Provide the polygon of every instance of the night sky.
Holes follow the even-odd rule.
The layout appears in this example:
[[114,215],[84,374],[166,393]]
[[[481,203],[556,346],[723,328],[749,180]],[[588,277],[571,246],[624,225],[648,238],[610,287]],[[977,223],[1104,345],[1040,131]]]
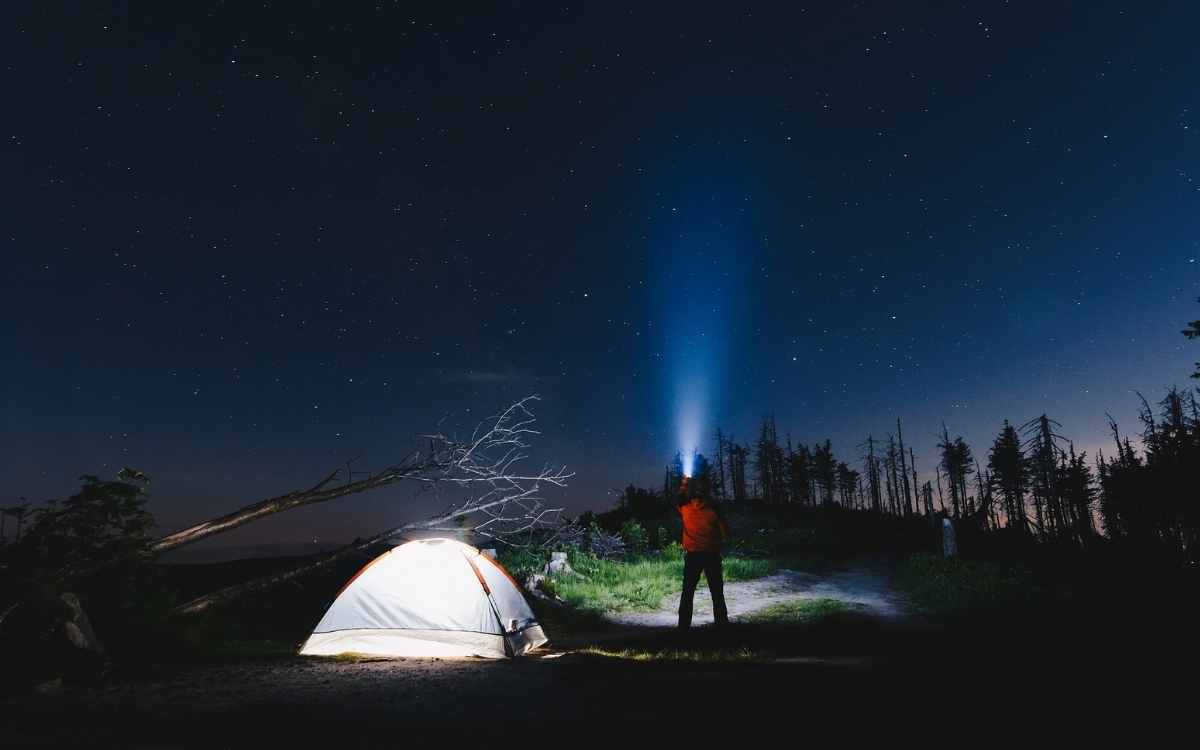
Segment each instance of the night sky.
[[[658,487],[666,461],[695,434],[706,451],[716,425],[747,441],[768,412],[796,442],[832,439],[839,458],[856,464],[866,434],[884,437],[901,417],[923,474],[931,470],[941,420],[982,458],[1005,417],[1017,424],[1047,411],[1089,456],[1107,441],[1106,410],[1132,431],[1139,389],[1155,400],[1170,383],[1185,385],[1200,348],[1179,333],[1200,311],[1200,9],[1190,3],[1029,2],[656,5],[490,6],[424,3],[5,3],[0,35],[3,280],[0,284],[5,503],[69,495],[83,472],[109,477],[128,464],[153,477],[151,508],[165,530],[313,482],[350,457],[366,471],[400,457],[422,431],[463,428],[525,394],[539,393],[543,431],[534,459],[565,463],[578,473],[569,490],[548,495],[573,512],[612,504],[612,490],[631,482]],[[221,544],[351,539],[430,508],[404,487],[281,516],[217,539]]]

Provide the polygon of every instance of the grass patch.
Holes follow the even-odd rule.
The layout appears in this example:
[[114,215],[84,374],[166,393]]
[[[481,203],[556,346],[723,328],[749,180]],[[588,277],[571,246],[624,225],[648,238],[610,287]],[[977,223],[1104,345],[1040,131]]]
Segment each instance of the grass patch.
[[764,658],[748,647],[726,650],[674,649],[650,650],[632,648],[622,649],[606,649],[598,647],[588,647],[579,652],[585,655],[639,662],[733,663],[757,661]]
[[970,561],[955,558],[947,560],[935,555],[919,555],[911,558],[901,565],[897,577],[897,584],[917,607],[926,613],[938,615],[963,615],[973,611],[990,610],[1031,604],[1044,597],[1045,593],[1032,579],[1031,573],[1022,567],[988,562]]
[[744,616],[741,620],[754,624],[783,625],[807,625],[864,611],[863,606],[834,599],[823,598],[814,600],[802,599],[778,603]]
[[[659,610],[668,597],[678,596],[681,590],[683,570],[683,554],[676,546],[656,554],[628,561],[605,560],[586,553],[570,553],[569,562],[578,575],[558,575],[549,580],[549,587],[571,608],[596,613],[612,613]],[[726,581],[750,580],[771,574],[781,567],[778,560],[730,557],[723,561],[724,577]],[[701,587],[706,590],[707,584],[701,578]]]

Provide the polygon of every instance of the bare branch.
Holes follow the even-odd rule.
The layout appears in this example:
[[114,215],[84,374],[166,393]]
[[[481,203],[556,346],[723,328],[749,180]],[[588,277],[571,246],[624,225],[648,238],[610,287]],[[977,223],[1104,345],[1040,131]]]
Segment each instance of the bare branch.
[[430,486],[449,485],[467,491],[468,498],[453,509],[460,515],[479,510],[480,506],[496,507],[493,501],[503,497],[502,506],[513,502],[515,514],[510,519],[502,509],[490,520],[493,526],[503,521],[515,523],[522,530],[539,508],[539,493],[543,485],[563,487],[573,475],[563,467],[555,469],[546,466],[536,474],[518,473],[514,467],[527,457],[528,439],[541,433],[532,427],[537,421],[528,406],[539,397],[533,394],[516,402],[500,413],[479,422],[467,440],[457,440],[442,434],[426,435],[430,445],[428,453],[414,452],[400,462],[364,479],[333,487],[327,486],[341,474],[336,469],[310,489],[295,491],[261,501],[162,537],[151,544],[150,551],[157,554],[221,533],[274,514],[371,490],[407,480]]
[[443,434],[428,435],[429,453],[414,453],[400,463],[366,479],[336,487],[326,488],[339,474],[334,472],[312,488],[269,499],[160,539],[153,546],[153,552],[165,551],[288,509],[326,501],[407,480],[417,482],[436,491],[442,488],[456,489],[463,496],[433,518],[396,527],[336,550],[294,570],[233,586],[185,603],[176,609],[182,613],[195,613],[250,592],[273,586],[325,566],[337,560],[410,531],[447,530],[446,523],[469,516],[476,518],[473,525],[453,529],[511,544],[515,538],[559,525],[562,508],[545,508],[542,495],[544,487],[565,487],[574,473],[547,464],[535,473],[521,472],[516,467],[527,457],[528,439],[541,433],[534,428],[536,420],[528,405],[539,399],[536,395],[523,398],[500,413],[481,421],[466,440],[458,440]]

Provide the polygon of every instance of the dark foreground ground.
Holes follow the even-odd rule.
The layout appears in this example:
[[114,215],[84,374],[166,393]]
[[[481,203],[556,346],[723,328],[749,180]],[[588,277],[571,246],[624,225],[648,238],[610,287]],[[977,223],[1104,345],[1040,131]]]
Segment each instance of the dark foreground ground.
[[[53,695],[25,695],[0,701],[0,745],[131,747],[396,747],[414,742],[465,745],[613,746],[653,740],[698,747],[753,742],[792,746],[812,745],[825,731],[844,742],[882,734],[971,746],[1001,734],[1043,740],[1054,735],[1073,740],[1133,731],[1140,746],[1158,746],[1189,721],[1195,707],[1194,630],[1180,620],[1156,622],[1116,606],[1105,627],[1097,628],[1094,614],[1033,620],[1026,616],[946,623],[885,621],[851,614],[812,626],[737,626],[723,634],[704,628],[683,637],[663,630],[627,629],[569,635],[536,656],[506,662],[481,660],[324,660],[285,657],[187,665],[158,662],[113,675],[92,687],[72,687]],[[588,644],[609,651],[700,653],[709,661],[631,660],[582,651]],[[749,652],[758,656],[752,661],[711,660]]]

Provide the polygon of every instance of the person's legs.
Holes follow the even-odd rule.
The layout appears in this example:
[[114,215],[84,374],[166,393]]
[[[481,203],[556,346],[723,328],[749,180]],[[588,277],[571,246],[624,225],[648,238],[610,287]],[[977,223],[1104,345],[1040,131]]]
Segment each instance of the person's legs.
[[720,552],[706,553],[704,570],[713,602],[714,620],[717,625],[728,625],[728,614],[723,592],[723,581],[722,560]]
[[681,595],[678,613],[678,627],[685,630],[691,626],[694,594],[701,574],[704,568],[704,561],[701,553],[685,552],[683,578],[683,589]]

